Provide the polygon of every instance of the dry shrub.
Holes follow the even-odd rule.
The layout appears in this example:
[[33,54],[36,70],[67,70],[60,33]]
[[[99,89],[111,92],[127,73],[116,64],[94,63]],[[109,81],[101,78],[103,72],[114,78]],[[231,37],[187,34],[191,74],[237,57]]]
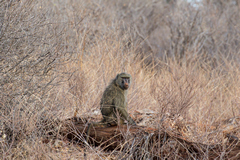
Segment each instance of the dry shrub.
[[[1,1],[1,60],[0,79],[1,89],[0,101],[1,103],[1,130],[2,134],[1,141],[1,155],[3,155],[3,159],[7,158],[11,159],[16,155],[12,153],[12,149],[16,147],[20,150],[16,152],[21,152],[21,147],[17,147],[24,145],[33,145],[32,141],[38,141],[41,136],[47,135],[46,126],[42,125],[48,121],[49,124],[56,119],[59,114],[58,110],[60,109],[59,104],[54,100],[57,94],[53,89],[57,86],[64,80],[63,76],[64,74],[55,67],[62,63],[62,57],[66,58],[70,55],[64,50],[64,44],[61,40],[63,36],[63,31],[64,27],[50,20],[52,18],[54,19],[55,15],[50,8],[43,8],[41,2],[34,1]],[[22,159],[28,155],[28,151],[21,154]],[[30,150],[35,148],[28,147]]]
[[[239,4],[221,3],[214,1],[203,1],[197,8],[184,1],[174,2],[137,0],[125,1],[120,0],[108,2],[95,0],[83,1],[32,1],[28,0],[18,1],[6,1],[0,1],[0,78],[0,94],[1,152],[3,159],[16,157],[21,158],[39,158],[51,152],[51,146],[42,143],[41,138],[58,137],[57,129],[53,127],[56,123],[56,119],[62,119],[73,116],[76,109],[78,109],[77,116],[96,116],[100,119],[101,115],[96,115],[94,111],[99,109],[99,102],[103,91],[110,81],[118,72],[129,72],[133,78],[132,85],[129,90],[128,101],[128,108],[130,113],[137,109],[147,108],[156,111],[155,120],[153,126],[158,127],[165,113],[180,114],[188,121],[198,124],[202,123],[209,124],[240,114],[239,105],[239,39],[238,28],[240,28],[239,17]],[[94,151],[95,156],[99,154]]]

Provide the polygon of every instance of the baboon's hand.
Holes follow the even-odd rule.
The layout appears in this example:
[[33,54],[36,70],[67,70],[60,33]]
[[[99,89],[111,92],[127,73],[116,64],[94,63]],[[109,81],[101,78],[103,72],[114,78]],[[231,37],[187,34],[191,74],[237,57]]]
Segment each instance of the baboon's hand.
[[133,125],[137,126],[135,125],[137,125],[135,121],[130,117],[129,116],[130,120],[130,124]]

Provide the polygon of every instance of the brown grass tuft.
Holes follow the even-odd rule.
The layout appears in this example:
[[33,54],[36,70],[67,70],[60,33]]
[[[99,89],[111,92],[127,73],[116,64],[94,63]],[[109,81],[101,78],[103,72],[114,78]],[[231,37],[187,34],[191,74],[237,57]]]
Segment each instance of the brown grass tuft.
[[[209,132],[207,127],[196,127],[201,125],[210,126],[226,119],[240,115],[239,46],[240,38],[239,33],[240,23],[239,4],[231,2],[208,1],[204,0],[196,7],[184,1],[177,2],[137,0],[125,1],[126,0],[107,1],[90,0],[86,1],[60,1],[2,0],[0,4],[0,119],[0,151],[1,159],[58,159],[83,158],[83,149],[64,141],[59,135],[57,126],[59,120],[71,117],[75,114],[82,117],[101,119],[99,112],[99,102],[105,87],[118,72],[129,72],[133,78],[128,97],[128,112],[133,114],[135,110],[148,109],[152,110],[156,113],[151,126],[158,128],[162,125],[162,120],[166,114],[174,115],[180,114],[185,121],[194,125],[195,140],[207,143],[211,140],[203,136]],[[97,158],[110,159],[121,153],[106,153],[99,148],[86,147],[87,152]]]

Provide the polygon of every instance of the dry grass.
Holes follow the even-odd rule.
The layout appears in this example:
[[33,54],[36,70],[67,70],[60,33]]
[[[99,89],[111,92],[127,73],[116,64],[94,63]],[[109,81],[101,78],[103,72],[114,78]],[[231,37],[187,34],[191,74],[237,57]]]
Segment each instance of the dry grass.
[[[131,74],[133,78],[128,97],[128,112],[132,113],[136,110],[148,108],[156,113],[152,124],[153,128],[161,126],[161,120],[166,113],[179,114],[188,122],[192,122],[195,126],[204,125],[211,125],[228,118],[240,115],[240,94],[239,47],[240,37],[239,33],[240,23],[239,4],[211,2],[203,1],[199,8],[195,8],[185,2],[171,3],[142,0],[138,1],[134,0],[128,1],[119,0],[113,2],[93,0],[85,1],[59,1],[53,0],[44,2],[27,0],[17,1],[0,1],[0,110],[0,152],[3,159],[60,159],[83,158],[83,149],[63,141],[59,142],[43,143],[42,139],[49,137],[48,132],[52,132],[51,137],[58,138],[58,130],[52,128],[51,123],[58,119],[62,119],[73,116],[76,109],[78,109],[78,116],[101,118],[99,111],[99,102],[105,87],[120,72],[126,72]],[[88,153],[97,159],[101,158],[105,159],[117,156],[118,152],[106,154],[99,148],[87,148]],[[196,136],[200,142],[203,131],[196,127]],[[208,139],[204,139],[206,144]]]

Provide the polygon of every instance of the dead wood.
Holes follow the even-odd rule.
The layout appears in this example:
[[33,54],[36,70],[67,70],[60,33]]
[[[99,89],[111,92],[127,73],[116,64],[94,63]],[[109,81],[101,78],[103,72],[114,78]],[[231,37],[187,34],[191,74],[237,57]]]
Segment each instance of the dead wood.
[[192,142],[180,136],[170,132],[162,129],[157,129],[145,127],[137,126],[130,126],[126,125],[105,127],[106,128],[98,127],[93,128],[90,132],[90,140],[88,144],[86,141],[86,137],[87,121],[84,119],[75,117],[75,118],[68,119],[62,122],[62,126],[60,130],[61,134],[68,139],[81,145],[89,145],[101,147],[104,150],[118,150],[123,152],[118,157],[122,159],[126,154],[131,155],[133,159],[137,158],[160,159],[168,158],[169,159],[173,159],[179,157],[186,159],[219,159],[217,158],[228,159],[230,158],[235,159],[240,159],[240,144],[238,138],[233,136],[230,136],[227,142],[223,144],[217,144],[211,145],[198,142]]

